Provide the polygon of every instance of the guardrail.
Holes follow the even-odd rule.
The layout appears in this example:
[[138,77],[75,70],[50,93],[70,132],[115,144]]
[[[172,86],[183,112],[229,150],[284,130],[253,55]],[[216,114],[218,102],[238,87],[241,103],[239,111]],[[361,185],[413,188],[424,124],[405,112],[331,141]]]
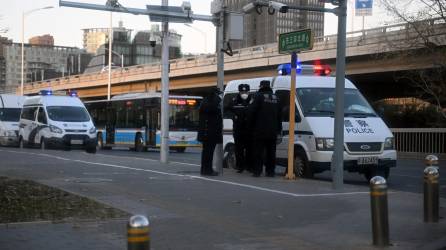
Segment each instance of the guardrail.
[[418,158],[423,157],[427,154],[431,154],[442,155],[444,158],[446,155],[446,128],[392,128],[391,130],[395,138],[395,146],[398,153],[402,156],[412,156]]

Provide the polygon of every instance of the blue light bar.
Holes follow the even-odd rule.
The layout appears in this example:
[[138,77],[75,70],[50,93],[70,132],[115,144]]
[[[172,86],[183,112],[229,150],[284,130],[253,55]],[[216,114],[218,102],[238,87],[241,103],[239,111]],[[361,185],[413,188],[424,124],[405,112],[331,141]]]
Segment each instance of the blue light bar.
[[[291,73],[291,64],[289,63],[285,64],[282,64],[278,66],[277,70],[279,75],[290,75]],[[302,67],[300,63],[298,61],[296,68],[296,72],[297,74],[301,74],[302,71]]]
[[39,95],[46,95],[47,96],[52,95],[52,90],[40,90],[39,93]]

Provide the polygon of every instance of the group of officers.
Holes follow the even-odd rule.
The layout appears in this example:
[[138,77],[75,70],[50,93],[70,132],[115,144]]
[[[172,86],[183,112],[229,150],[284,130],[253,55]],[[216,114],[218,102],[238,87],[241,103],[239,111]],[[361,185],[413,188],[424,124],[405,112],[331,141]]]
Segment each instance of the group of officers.
[[[269,177],[275,177],[276,153],[276,141],[282,130],[280,103],[278,97],[274,94],[268,80],[262,80],[256,93],[251,94],[249,84],[240,84],[238,87],[239,93],[225,107],[225,112],[232,114],[233,126],[233,134],[235,146],[236,166],[239,174],[245,171],[252,172],[253,177],[259,177],[263,171],[263,165],[265,165],[265,175]],[[203,144],[203,148],[201,162],[201,175],[219,175],[212,168],[213,155],[216,145],[223,142],[222,128],[223,120],[221,112],[221,104],[222,92],[216,87],[203,101],[200,107],[200,114],[198,135],[197,139]]]

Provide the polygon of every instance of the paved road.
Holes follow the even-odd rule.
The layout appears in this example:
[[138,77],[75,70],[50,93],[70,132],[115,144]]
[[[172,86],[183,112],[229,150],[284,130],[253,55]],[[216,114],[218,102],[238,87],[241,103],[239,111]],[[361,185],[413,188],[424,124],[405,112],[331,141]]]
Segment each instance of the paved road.
[[[401,191],[419,193],[423,193],[423,171],[425,167],[423,160],[409,159],[400,159],[397,163],[397,168],[392,168],[388,183],[390,189]],[[108,150],[104,150],[97,152],[100,154],[125,157],[159,160],[159,151],[155,150],[151,150],[143,154],[131,151],[126,148],[118,148],[120,149]],[[190,148],[184,153],[171,152],[169,156],[171,162],[185,162],[199,166],[201,153],[200,149]],[[344,182],[348,184],[364,186],[368,185],[363,176],[356,173],[352,173],[344,172]],[[315,176],[315,180],[331,182],[331,172],[324,172]],[[442,176],[440,179],[444,192],[441,192],[442,197],[446,197],[446,176]],[[282,167],[277,167],[276,171],[279,173],[283,173],[286,169]],[[446,162],[440,162],[440,168],[446,168]],[[225,171],[233,171],[229,170],[225,169]]]
[[[326,175],[319,176],[314,180],[285,181],[281,178],[254,178],[247,174],[238,174],[231,170],[226,171],[224,176],[206,178],[199,176],[199,152],[194,149],[183,154],[171,153],[171,163],[165,165],[158,162],[158,152],[137,153],[124,150],[101,151],[96,155],[87,154],[81,151],[67,151],[28,149],[0,148],[0,175],[31,179],[97,200],[134,214],[141,213],[149,216],[152,224],[152,249],[372,249],[368,187],[361,176],[349,173],[345,178],[347,183],[342,191],[333,191]],[[405,167],[396,168],[392,175],[389,197],[390,226],[392,249],[438,249],[446,246],[445,236],[446,226],[443,220],[438,224],[426,224],[422,222],[422,198],[416,181],[421,182],[422,163],[410,161],[399,162]],[[87,243],[94,234],[90,223],[84,231],[78,224],[75,231],[65,226],[65,237],[72,249],[125,249],[125,225],[119,227],[114,222],[115,227],[96,226],[99,240],[109,239],[113,244],[101,247],[96,245],[89,248]],[[57,246],[29,233],[30,227],[25,224],[10,228],[0,227],[0,249],[33,249],[21,241],[10,241],[11,237],[21,232],[32,243],[47,244],[47,249],[57,249]],[[38,230],[52,232],[51,225],[32,226]],[[440,213],[445,214],[446,200],[442,199]],[[84,233],[80,237],[77,232]]]

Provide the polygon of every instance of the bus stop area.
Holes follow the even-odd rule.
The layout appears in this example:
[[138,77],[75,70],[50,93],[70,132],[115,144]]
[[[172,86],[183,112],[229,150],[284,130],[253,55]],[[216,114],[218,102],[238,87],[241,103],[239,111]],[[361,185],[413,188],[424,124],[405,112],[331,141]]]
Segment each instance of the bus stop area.
[[[377,249],[372,243],[372,229],[369,186],[364,182],[347,181],[341,191],[333,191],[331,182],[324,176],[312,180],[300,179],[293,181],[284,180],[282,176],[254,178],[247,174],[239,174],[234,170],[226,168],[223,176],[203,177],[199,175],[199,165],[192,161],[172,161],[166,165],[145,156],[129,157],[123,153],[102,153],[94,155],[76,151],[48,151],[9,149],[1,148],[0,176],[32,180],[98,201],[131,214],[144,214],[150,221],[150,231],[151,249]],[[57,221],[48,221],[0,224],[0,249],[127,249],[126,229],[128,218],[122,218],[97,220],[99,219],[79,220],[68,218]],[[423,218],[423,191],[405,190],[393,185],[401,173],[397,173],[389,179],[388,201],[390,245],[385,249],[444,249],[446,245],[446,224],[443,218],[446,212],[444,178],[440,178],[440,219],[438,223],[424,223]],[[424,167],[421,161],[413,164],[413,169],[421,170],[420,179],[411,180],[417,187],[422,187],[422,171]],[[405,168],[413,160],[402,162],[398,167]]]

